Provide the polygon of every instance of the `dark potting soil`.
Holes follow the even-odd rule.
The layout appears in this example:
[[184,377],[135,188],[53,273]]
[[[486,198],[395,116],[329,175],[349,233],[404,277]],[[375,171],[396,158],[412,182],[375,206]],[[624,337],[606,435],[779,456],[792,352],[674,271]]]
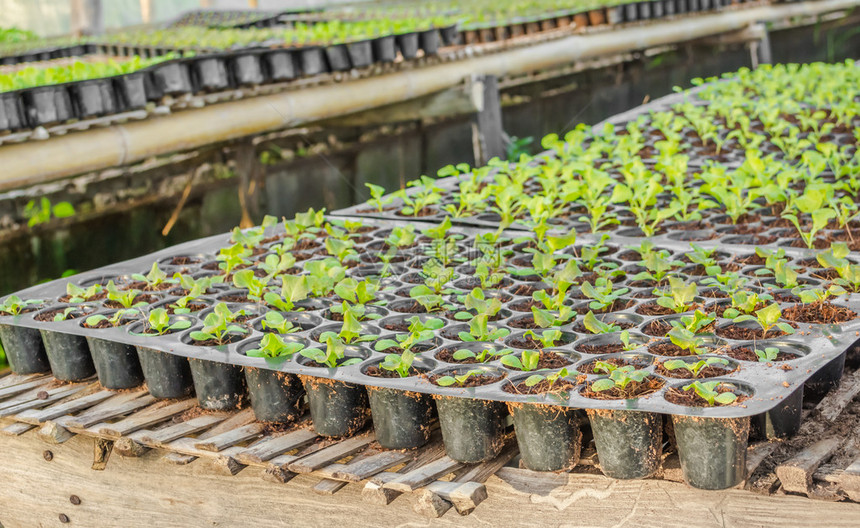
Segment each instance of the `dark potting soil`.
[[[723,317],[723,315],[728,309],[732,307],[730,303],[714,303],[707,306],[708,311],[720,317]],[[752,312],[763,308],[767,305],[764,303],[758,303]]]
[[[671,315],[677,313],[671,308],[666,307],[659,305],[655,301],[640,305],[635,311],[641,315],[656,316]],[[694,303],[689,306],[687,311],[692,311],[701,307],[699,303]]]
[[[464,381],[462,385],[455,385],[458,387],[474,387],[492,384],[504,379],[504,375],[495,375],[497,376],[482,374],[481,375],[471,376]],[[429,382],[436,384],[436,381],[444,375],[437,374],[429,378]]]
[[[759,360],[753,348],[747,347],[736,347],[738,348],[729,349],[725,354],[735,359],[753,362],[758,362]],[[771,360],[779,362],[790,360],[797,358],[798,356],[794,354],[782,351],[779,351],[775,360]]]
[[661,337],[665,336],[672,328],[671,324],[665,321],[659,320],[654,320],[650,322],[643,328],[642,332],[650,336]]
[[515,295],[526,296],[531,296],[534,292],[539,291],[545,291],[549,292],[552,288],[548,286],[540,287],[536,285],[530,284],[516,284],[506,289],[507,291]]
[[[85,302],[90,302],[103,300],[107,297],[107,293],[103,291],[103,292],[97,294],[89,298],[85,299]],[[70,295],[65,295],[59,298],[58,297],[58,302],[63,303],[69,303],[73,297]]]
[[196,346],[208,346],[212,347],[217,346],[221,346],[237,342],[243,339],[248,336],[245,334],[228,334],[220,341],[216,339],[210,339],[202,341],[198,341],[192,340],[192,344]]
[[705,298],[716,299],[724,299],[730,297],[727,293],[718,289],[711,289],[700,292],[700,295]]
[[832,304],[828,302],[822,303],[815,303],[796,305],[785,309],[782,313],[783,318],[792,321],[801,323],[822,324],[830,324],[841,323],[858,318],[858,314],[846,307],[838,306]]
[[460,348],[454,347],[450,347],[442,350],[436,354],[436,358],[441,361],[452,363],[465,364],[475,364],[479,362],[476,359],[471,357],[463,360],[457,360],[453,358],[453,354]]
[[[548,351],[541,351],[537,367],[538,370],[543,369],[559,369],[571,364],[571,361],[567,358],[554,352]],[[511,367],[512,370],[522,370]]]
[[[145,295],[138,295],[134,300],[135,304],[143,302],[143,303],[150,304],[157,302],[159,298],[153,295],[143,294]],[[121,309],[125,308],[122,304],[117,301],[109,300],[102,303],[105,307],[113,309]]]
[[[40,314],[34,317],[36,320],[42,322],[48,322],[53,321],[55,316],[64,312],[64,309],[57,309],[56,310],[52,310]],[[80,317],[88,313],[78,310],[76,310],[69,313],[64,319],[75,319]]]
[[776,327],[771,328],[765,336],[761,328],[748,328],[737,325],[727,325],[727,326],[717,329],[716,334],[721,337],[742,341],[768,339],[786,335],[783,331]]
[[[105,319],[100,321],[94,325],[88,325],[86,322],[82,323],[82,327],[93,329],[115,328],[109,321]],[[124,326],[135,320],[134,318],[122,318],[116,327]]]
[[[191,313],[195,313],[206,309],[209,305],[202,303],[190,303],[185,306]],[[176,308],[171,305],[164,307],[170,315],[176,314],[175,313]]]
[[742,265],[766,265],[766,258],[760,256],[754,253],[749,255],[737,258],[732,262]]
[[167,264],[174,266],[182,266],[195,264],[199,264],[202,260],[201,258],[186,256],[177,256],[169,260]]
[[223,295],[219,300],[224,302],[235,303],[253,303],[257,302],[244,295],[236,294]]
[[[712,406],[705,399],[701,397],[692,389],[686,391],[681,388],[670,388],[665,395],[665,399],[671,403],[684,406],[693,407],[708,407]],[[744,395],[738,395],[738,398],[732,403],[726,405],[732,405],[743,402],[748,397]],[[721,393],[732,391],[727,387],[717,387],[716,392]],[[727,404],[722,404],[715,402],[713,406],[724,406]]]
[[519,317],[510,319],[507,324],[512,328],[525,329],[538,329],[539,327],[534,320],[533,315],[526,315]]
[[[659,375],[679,379],[693,379],[694,377],[693,372],[685,368],[680,368],[672,370],[667,369],[660,363],[655,370]],[[734,370],[722,368],[717,366],[706,366],[698,371],[696,378],[700,379],[720,376],[728,374]]]
[[647,350],[653,354],[663,356],[672,356],[674,357],[691,355],[691,351],[677,346],[669,341],[665,341],[650,345]]
[[[510,339],[509,344],[516,348],[536,350],[544,348],[544,345],[540,342],[529,336],[519,336]],[[557,341],[553,342],[552,346],[559,346],[565,343],[563,336]]]
[[617,387],[604,391],[596,392],[591,390],[590,385],[580,393],[585,397],[593,399],[606,400],[629,399],[639,398],[654,393],[662,388],[665,382],[655,377],[649,377],[641,382],[631,381],[623,390]]
[[425,207],[413,213],[408,215],[404,214],[399,210],[395,213],[398,216],[409,218],[410,217],[421,217],[432,216],[436,214],[437,210],[431,207]]
[[552,393],[569,392],[575,390],[576,384],[566,380],[559,380],[551,384],[546,378],[533,385],[528,387],[524,381],[516,383],[506,384],[503,388],[504,391],[512,394],[539,394]]
[[[421,353],[426,352],[435,348],[435,345],[431,343],[421,343],[413,345],[411,350],[416,353]],[[380,353],[389,354],[400,354],[404,351],[398,347],[393,346],[380,351]]]
[[583,374],[593,374],[604,375],[608,373],[602,372],[595,372],[595,364],[599,361],[613,365],[617,367],[625,366],[630,364],[632,364],[620,358],[608,358],[606,359],[601,359],[597,360],[584,364],[577,368],[577,371]]
[[621,311],[629,308],[636,304],[636,301],[631,299],[617,299],[611,304],[603,308],[593,310],[588,306],[579,307],[574,309],[579,315],[586,315],[589,311],[593,311],[596,314],[601,313],[599,314]]
[[[377,366],[371,366],[365,371],[366,375],[374,377],[387,378],[402,378],[398,372],[384,369]],[[408,372],[409,377],[417,376],[423,373],[411,366]]]
[[155,285],[150,285],[143,281],[135,281],[122,286],[120,289],[123,290],[130,290],[153,291],[162,291],[169,290],[177,285],[173,283],[163,282],[159,284]]
[[[616,321],[612,323],[622,330],[631,329],[634,325],[633,323],[624,321]],[[581,323],[577,323],[573,328],[574,332],[585,334],[593,334]]]

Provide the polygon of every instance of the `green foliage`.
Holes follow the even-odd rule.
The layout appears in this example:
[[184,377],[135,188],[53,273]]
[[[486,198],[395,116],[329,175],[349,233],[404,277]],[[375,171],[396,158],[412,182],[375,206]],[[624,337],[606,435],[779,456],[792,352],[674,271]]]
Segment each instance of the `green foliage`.
[[718,405],[728,405],[733,403],[737,400],[738,396],[734,393],[730,391],[721,392],[716,389],[723,387],[731,389],[732,385],[716,381],[705,382],[696,380],[682,388],[686,391],[692,390],[703,399],[711,406]]

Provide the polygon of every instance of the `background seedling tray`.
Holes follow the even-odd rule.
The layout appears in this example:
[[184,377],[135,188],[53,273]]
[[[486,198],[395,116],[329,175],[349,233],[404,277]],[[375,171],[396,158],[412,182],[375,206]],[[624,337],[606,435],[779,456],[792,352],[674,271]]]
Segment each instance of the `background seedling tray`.
[[[718,417],[743,417],[766,412],[795,391],[812,375],[855,343],[860,326],[860,319],[841,325],[799,325],[796,334],[758,343],[759,347],[779,343],[800,354],[798,359],[776,363],[732,361],[739,369],[717,379],[733,383],[752,396],[737,405],[704,408],[679,406],[662,399],[666,388],[688,384],[689,380],[667,379],[663,390],[645,397],[629,400],[593,400],[580,395],[581,384],[570,392],[551,395],[516,395],[504,391],[503,386],[510,380],[519,381],[531,374],[509,369],[494,361],[480,367],[506,376],[501,382],[468,389],[438,387],[423,377],[399,379],[371,377],[364,374],[366,368],[380,361],[386,354],[372,350],[372,342],[351,350],[364,359],[360,364],[332,369],[310,366],[299,354],[289,359],[267,359],[248,357],[239,351],[264,334],[255,328],[243,341],[220,347],[204,347],[187,344],[180,339],[188,331],[160,337],[147,337],[130,334],[127,328],[93,330],[80,326],[84,318],[57,322],[39,322],[34,319],[35,312],[16,316],[0,317],[0,323],[98,338],[156,349],[180,356],[326,378],[365,385],[396,388],[418,392],[488,400],[544,403],[581,408],[630,409],[670,414]],[[46,310],[61,304],[51,301],[64,295],[66,283],[84,284],[114,280],[121,282],[134,273],[145,273],[156,260],[170,276],[177,271],[193,274],[201,272],[222,246],[228,245],[229,235],[224,234],[179,245],[152,254],[20,291],[16,294],[25,299],[46,299]],[[380,326],[398,315],[408,318],[415,314],[393,312],[392,305],[398,298],[397,291],[415,285],[404,280],[421,270],[423,245],[402,252],[409,258],[394,269],[394,276],[383,281],[389,289],[379,297],[388,301],[382,319],[365,323],[366,333],[395,334]],[[338,330],[340,323],[324,319],[326,308],[341,303],[336,297],[314,301],[319,308],[302,312],[300,316],[315,327],[292,335],[315,347],[313,337],[326,325]],[[576,347],[593,339],[592,335],[575,332],[575,322],[559,328],[570,336],[570,343],[551,349],[571,358],[570,368],[605,356],[577,352]],[[363,223],[376,229],[362,234],[367,238],[356,247],[360,254],[374,254],[367,246],[384,239],[389,229],[407,223],[369,220]],[[449,373],[454,365],[435,359],[438,348],[421,354],[416,366],[428,370],[428,375]],[[635,334],[656,317],[636,314],[636,307],[649,300],[639,298],[635,305],[612,314],[635,323],[630,333]],[[512,311],[511,306],[530,297],[505,295],[503,319],[490,323],[505,328],[512,318],[530,313]],[[613,259],[625,250],[625,245],[639,245],[641,238],[613,236],[606,244],[615,251],[606,258]],[[689,248],[687,244],[664,237],[653,238],[659,248],[669,249],[678,257]],[[183,266],[163,265],[171,256],[191,255],[205,257],[199,264]],[[464,253],[480,230],[456,227],[449,232],[464,235],[458,243]],[[445,338],[445,330],[464,323],[440,317],[448,324],[437,333],[439,346],[460,346],[464,343]],[[721,262],[750,253],[752,249],[741,246],[719,244],[720,251],[727,255]],[[653,372],[658,362],[673,358],[653,356],[643,347],[631,352],[649,363],[648,370]],[[374,265],[360,265],[350,269],[349,274],[359,279],[376,269]],[[261,309],[260,316],[249,323],[253,328],[267,311],[263,304],[230,305],[234,311],[241,306]],[[457,281],[468,277],[469,270],[461,265],[451,286],[457,288]],[[852,294],[846,305],[860,312],[860,298]],[[809,256],[805,250],[785,248],[797,260]],[[233,288],[225,285],[209,298],[217,298]],[[595,240],[588,235],[581,237],[578,245],[589,245]],[[196,315],[188,315],[189,319],[195,329],[201,325]],[[158,293],[160,300],[173,301],[177,296]],[[97,313],[106,310],[98,303],[84,303],[93,305]],[[509,231],[511,239],[528,233]],[[620,261],[628,271],[636,263]],[[530,254],[519,252],[508,259],[525,256],[530,258]],[[722,340],[727,346],[739,343],[731,340]],[[512,336],[525,331],[512,328]],[[716,246],[717,242],[709,241],[702,246]],[[512,278],[515,287],[524,281]],[[717,319],[717,327],[728,321]],[[467,364],[461,371],[475,367]],[[459,288],[466,294],[470,287]],[[282,231],[278,226],[270,234]],[[588,381],[598,378],[590,374]],[[781,303],[783,309],[791,303]]]

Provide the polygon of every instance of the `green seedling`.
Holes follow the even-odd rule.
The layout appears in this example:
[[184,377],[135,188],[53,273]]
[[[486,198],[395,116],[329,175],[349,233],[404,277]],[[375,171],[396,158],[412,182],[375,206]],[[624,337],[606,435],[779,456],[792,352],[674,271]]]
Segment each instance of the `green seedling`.
[[271,330],[279,334],[285,334],[297,332],[301,330],[300,326],[295,325],[278,312],[272,311],[268,311],[261,323],[262,330]]
[[519,358],[513,354],[506,355],[502,356],[501,361],[502,364],[511,368],[524,371],[533,371],[537,369],[540,359],[540,352],[535,350],[523,350]]
[[552,391],[552,390],[556,383],[565,378],[570,374],[567,368],[562,368],[561,370],[555,373],[546,375],[538,374],[534,374],[528,377],[524,382],[527,387],[532,387],[543,381],[546,381],[548,385],[548,391]]
[[598,392],[602,392],[614,389],[624,390],[631,382],[642,383],[649,375],[648,371],[644,370],[637,370],[633,365],[627,365],[614,368],[611,372],[608,378],[599,379],[592,383],[591,390]]
[[123,290],[124,291],[118,290],[113,281],[110,281],[106,287],[108,301],[116,302],[126,309],[135,308],[146,306],[147,302],[143,301],[135,302],[138,297],[144,293],[140,290],[135,289]]
[[109,316],[111,317],[101,314],[89,316],[85,321],[86,326],[94,328],[103,321],[107,321],[110,326],[114,328],[126,324],[127,319],[138,316],[141,313],[135,309],[130,309],[126,310],[118,310]]
[[732,392],[728,391],[722,392],[716,391],[719,386],[728,387],[732,387],[731,385],[722,383],[718,381],[703,382],[698,380],[682,387],[686,391],[692,390],[703,399],[711,406],[718,405],[728,405],[733,403],[737,400],[738,396]]
[[697,285],[693,282],[687,283],[682,279],[674,277],[669,277],[669,288],[666,290],[655,289],[654,293],[659,296],[655,302],[660,306],[670,309],[676,313],[682,313],[690,310],[695,303],[695,298],[698,292]]
[[550,348],[561,342],[562,332],[556,329],[551,329],[547,330],[543,330],[539,335],[532,330],[528,330],[524,333],[524,337],[528,337],[540,343],[542,348]]
[[234,273],[233,278],[234,285],[238,288],[243,288],[248,290],[247,297],[252,300],[258,301],[262,300],[264,295],[265,295],[268,284],[266,280],[262,280],[257,277],[252,270],[246,269]]
[[598,319],[591,310],[583,318],[583,326],[590,332],[594,334],[603,334],[615,332],[622,330],[620,326],[613,323],[606,323]]
[[586,281],[580,287],[581,293],[590,299],[589,306],[590,310],[603,310],[610,307],[624,295],[629,292],[629,288],[614,289],[613,283],[607,279],[603,278],[597,278],[594,285]]
[[78,309],[73,306],[71,307],[67,307],[61,311],[55,314],[53,318],[53,322],[61,322],[66,320]]
[[454,385],[463,386],[470,378],[483,375],[483,371],[479,369],[472,369],[460,375],[452,376],[442,376],[435,380],[435,383],[440,386],[445,387]]
[[378,351],[382,351],[391,348],[398,348],[404,351],[411,351],[417,344],[432,340],[435,336],[435,332],[443,327],[444,323],[441,319],[433,318],[429,318],[424,322],[417,316],[413,316],[408,319],[409,325],[409,333],[397,334],[394,339],[381,339],[375,344],[374,349]]
[[759,362],[768,362],[776,360],[780,351],[777,347],[767,347],[762,350],[755,347],[754,352]]
[[351,344],[371,341],[377,337],[374,335],[361,335],[362,327],[357,310],[361,306],[350,307],[345,301],[342,306],[343,318],[343,322],[340,330],[336,333],[331,331],[323,332],[320,336],[320,342],[327,342],[330,337],[336,337],[345,344]]
[[485,363],[507,355],[513,353],[513,349],[506,348],[497,350],[490,347],[485,347],[480,352],[476,353],[467,349],[457,349],[452,355],[453,359],[459,361],[470,359],[474,359],[479,363]]
[[680,327],[673,327],[667,334],[671,343],[683,350],[687,351],[689,355],[696,355],[706,352],[706,350],[703,346],[705,342],[704,339],[698,336],[688,329]]
[[180,319],[171,322],[171,318],[166,309],[160,308],[151,310],[147,318],[147,331],[143,335],[165,335],[173,332],[188,329],[191,325],[191,321]]
[[773,328],[777,328],[786,334],[791,334],[795,331],[793,327],[786,323],[779,322],[781,315],[781,311],[777,303],[773,303],[756,311],[755,316],[747,315],[740,315],[734,319],[735,322],[754,321],[761,327],[764,337]]
[[43,301],[38,299],[33,299],[23,300],[19,297],[15,295],[9,295],[0,306],[0,313],[11,315],[19,315],[29,307],[32,306],[42,304]]
[[250,357],[273,358],[288,358],[301,351],[305,348],[303,344],[298,342],[285,342],[280,335],[270,333],[263,337],[258,348],[250,349],[246,351],[246,355]]
[[697,378],[704,368],[712,366],[725,366],[729,364],[727,359],[711,357],[709,358],[700,360],[694,363],[689,362],[682,360],[669,360],[663,363],[664,368],[671,371],[673,370],[684,369],[690,371],[694,378]]
[[229,340],[231,335],[248,333],[247,329],[232,323],[239,314],[232,312],[226,304],[222,303],[216,303],[212,312],[206,315],[203,322],[203,328],[190,334],[191,339],[198,342],[213,341],[218,345],[223,345]]
[[68,303],[77,304],[89,301],[97,297],[103,293],[104,289],[101,284],[95,284],[86,288],[82,288],[70,282],[66,286],[66,293],[69,298]]
[[385,207],[394,201],[392,196],[384,197],[385,193],[385,189],[383,187],[369,183],[365,183],[365,185],[369,190],[371,197],[369,203],[379,212],[383,212]]
[[395,372],[402,378],[410,377],[412,366],[416,357],[414,353],[409,350],[405,350],[400,354],[389,354],[384,358],[383,362],[379,365],[382,369]]
[[161,285],[170,281],[165,273],[158,266],[157,262],[154,262],[150,270],[146,275],[140,274],[134,274],[130,277],[136,281],[145,283],[144,291],[145,290],[151,291],[160,289]]
[[352,358],[346,359],[345,354],[346,347],[344,342],[336,335],[329,335],[323,340],[326,344],[326,351],[314,348],[301,350],[301,355],[310,359],[321,365],[324,365],[330,368],[335,368],[339,366],[347,366],[361,362],[362,358]]
[[268,305],[282,311],[287,312],[294,311],[296,303],[306,299],[310,291],[308,280],[307,276],[284,275],[282,278],[282,283],[280,296],[274,292],[265,292],[263,298]]

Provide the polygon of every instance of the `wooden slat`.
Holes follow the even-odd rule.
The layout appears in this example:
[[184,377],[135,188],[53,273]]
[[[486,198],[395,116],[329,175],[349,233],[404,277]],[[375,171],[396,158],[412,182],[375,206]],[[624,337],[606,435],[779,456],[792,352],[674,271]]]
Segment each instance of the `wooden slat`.
[[225,432],[215,436],[204,439],[195,444],[198,449],[216,452],[250,439],[254,438],[260,435],[264,429],[263,425],[259,423],[251,423],[233,430]]
[[800,493],[808,493],[813,480],[812,476],[816,469],[832,455],[844,442],[843,438],[829,437],[810,445],[788,460],[777,466],[775,472],[785,490]]
[[54,379],[48,374],[34,374],[20,375],[9,372],[4,376],[0,376],[0,390],[15,386],[32,382],[47,382]]
[[445,452],[440,433],[435,433],[428,445],[421,449],[416,457],[395,473],[383,472],[371,477],[362,490],[362,500],[375,505],[387,505],[401,495],[399,491],[383,488],[384,484],[444,456]]
[[829,422],[833,422],[860,392],[860,370],[857,370],[852,376],[843,378],[839,387],[825,396],[817,406],[820,411],[820,415]]
[[439,477],[446,475],[464,466],[464,464],[456,461],[447,456],[444,456],[434,462],[405,474],[396,479],[384,484],[383,488],[390,489],[402,492],[411,492],[430,483]]
[[182,437],[193,434],[208,428],[217,423],[223,421],[227,416],[222,413],[201,416],[154,431],[145,431],[138,439],[140,442],[150,446],[155,446],[159,447]]
[[362,449],[375,440],[375,436],[372,432],[362,435],[350,438],[328,447],[310,455],[300,458],[287,466],[290,471],[300,474],[312,472],[329,464],[353,454]]
[[300,429],[281,436],[274,436],[265,438],[251,446],[242,450],[236,457],[238,461],[244,464],[259,464],[267,461],[282,453],[295,449],[314,441],[319,436],[311,429]]
[[44,377],[41,377],[36,379],[16,384],[11,384],[0,389],[0,400],[22,393],[45,384],[48,378]]
[[21,413],[15,416],[16,420],[36,425],[72,413],[87,409],[113,396],[112,392],[105,390],[101,391],[40,410],[36,410],[32,409]]
[[[255,419],[252,409],[248,408],[237,413],[197,436],[197,440],[212,438],[229,431],[234,428],[243,426]],[[169,452],[162,458],[169,463],[177,465],[186,465],[196,460],[198,456],[176,452]],[[164,448],[172,448],[172,445]]]
[[30,424],[19,422],[15,422],[1,429],[0,430],[0,434],[11,436],[18,436],[29,431],[36,427]]
[[93,427],[98,433],[105,436],[117,438],[138,430],[163,421],[183,412],[195,406],[197,401],[193,399],[189,399],[154,408],[147,408],[124,419],[113,424],[99,424]]
[[0,411],[0,417],[4,417],[13,415],[29,409],[37,408],[46,406],[82,391],[86,387],[82,386],[74,386],[66,388],[58,389],[54,391],[48,391],[50,395],[45,399],[33,399],[15,404]]
[[332,478],[352,482],[359,482],[368,478],[378,473],[386,470],[414,457],[412,453],[401,451],[383,451],[363,459],[352,461],[336,471],[332,472]]
[[86,411],[74,416],[57,420],[59,424],[67,428],[84,429],[105,421],[137,410],[157,402],[155,398],[143,391],[118,394]]

